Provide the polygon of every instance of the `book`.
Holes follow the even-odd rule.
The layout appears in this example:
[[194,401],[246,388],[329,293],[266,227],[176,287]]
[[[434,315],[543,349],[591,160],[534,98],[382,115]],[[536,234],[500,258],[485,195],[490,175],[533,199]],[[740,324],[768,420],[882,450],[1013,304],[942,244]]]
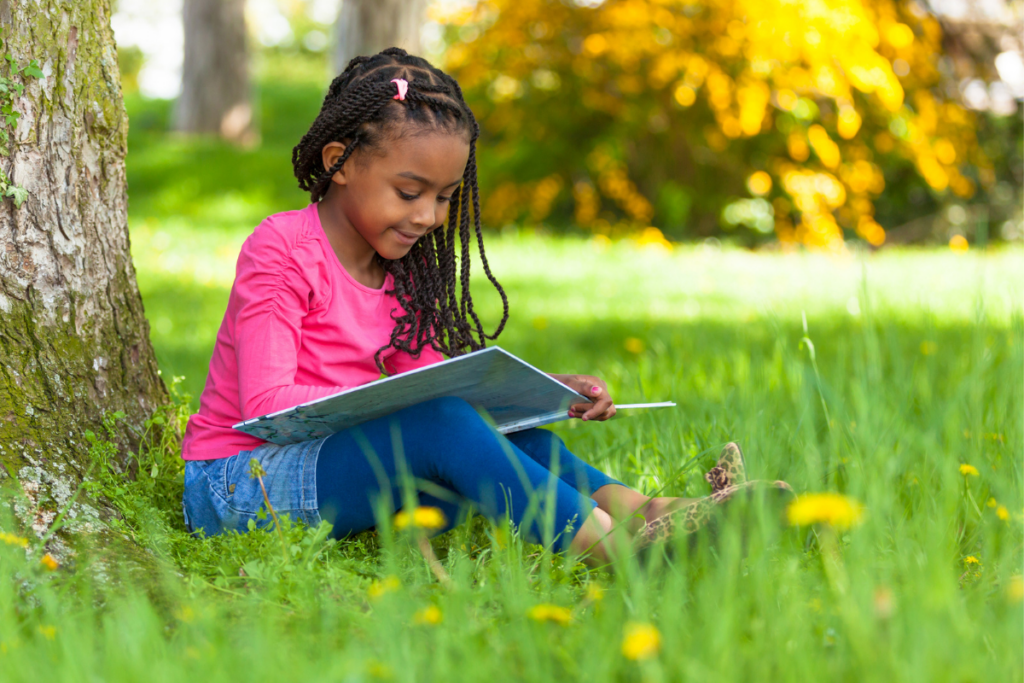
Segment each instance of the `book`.
[[[488,414],[499,432],[505,434],[540,426],[568,418],[568,409],[572,405],[591,401],[497,345],[379,380],[312,401],[235,424],[233,428],[272,443],[284,445],[322,438],[413,405],[440,397],[458,397]],[[617,405],[617,410],[676,406],[671,402],[645,404]]]

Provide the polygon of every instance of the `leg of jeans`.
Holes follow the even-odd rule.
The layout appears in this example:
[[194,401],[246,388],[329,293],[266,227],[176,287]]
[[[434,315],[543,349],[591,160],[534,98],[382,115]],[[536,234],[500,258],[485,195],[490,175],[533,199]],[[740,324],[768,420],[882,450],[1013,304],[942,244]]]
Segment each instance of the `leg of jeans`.
[[535,428],[506,435],[510,441],[544,468],[557,473],[560,479],[568,484],[584,495],[590,496],[600,488],[609,484],[626,485],[604,473],[582,460],[567,449],[561,438],[548,430]]
[[580,525],[597,504],[551,473],[488,425],[473,408],[460,399],[444,398],[423,403],[330,436],[321,448],[317,465],[317,495],[321,516],[335,525],[335,535],[340,537],[369,528],[376,523],[376,504],[380,500],[387,515],[402,506],[402,478],[409,477],[420,482],[438,485],[472,501],[486,517],[496,521],[507,514],[532,542],[545,542],[557,534],[559,549],[566,547]]

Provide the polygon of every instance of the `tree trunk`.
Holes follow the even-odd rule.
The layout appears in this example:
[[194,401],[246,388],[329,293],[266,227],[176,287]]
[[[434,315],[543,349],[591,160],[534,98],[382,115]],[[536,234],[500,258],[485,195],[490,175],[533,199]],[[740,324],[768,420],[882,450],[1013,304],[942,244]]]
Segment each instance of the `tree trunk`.
[[174,126],[176,130],[193,133],[213,133],[236,142],[249,143],[254,141],[255,133],[253,118],[244,14],[245,0],[183,0],[184,55],[181,92],[174,113]]
[[418,55],[420,50],[419,34],[425,17],[428,0],[343,0],[335,26],[336,37],[335,58],[335,69],[340,73],[354,56],[374,54],[389,47],[400,47],[412,54]]
[[137,447],[140,426],[167,397],[158,371],[129,250],[125,164],[128,122],[123,104],[108,0],[0,0],[0,21],[6,50],[20,66],[37,59],[43,77],[13,76],[6,61],[0,68],[1,75],[26,84],[23,95],[13,97],[13,106],[22,116],[9,132],[9,156],[0,158],[0,168],[29,194],[18,209],[9,198],[0,207],[0,480],[14,474],[30,505],[21,505],[20,517],[42,536],[90,468],[89,445],[83,435],[87,429],[104,436],[103,415],[123,411],[114,440],[119,447],[113,467],[126,471],[128,450]]

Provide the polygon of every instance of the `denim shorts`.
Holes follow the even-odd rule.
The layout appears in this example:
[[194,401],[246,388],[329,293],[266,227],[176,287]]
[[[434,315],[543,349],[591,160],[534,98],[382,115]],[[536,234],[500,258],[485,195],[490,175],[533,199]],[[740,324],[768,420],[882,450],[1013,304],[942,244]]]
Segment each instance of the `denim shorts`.
[[250,478],[250,460],[256,458],[267,473],[263,478],[269,500],[278,515],[287,515],[293,520],[315,527],[320,523],[316,491],[316,465],[321,446],[326,438],[282,446],[266,442],[251,451],[243,451],[231,457],[212,460],[194,460],[186,462],[183,510],[186,526],[190,532],[197,533],[201,529],[206,536],[232,531],[246,532],[250,520],[254,520],[258,529],[273,523],[269,515],[257,515],[266,506],[258,478]]

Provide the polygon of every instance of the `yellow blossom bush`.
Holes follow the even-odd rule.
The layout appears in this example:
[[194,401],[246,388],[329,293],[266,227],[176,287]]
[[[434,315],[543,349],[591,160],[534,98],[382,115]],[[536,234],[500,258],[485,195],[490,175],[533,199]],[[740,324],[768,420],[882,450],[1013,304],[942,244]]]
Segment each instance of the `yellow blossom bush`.
[[974,134],[974,117],[939,88],[942,29],[933,17],[897,0],[607,0],[602,3],[573,3],[556,0],[482,0],[470,9],[434,10],[434,18],[448,26],[449,45],[445,66],[457,77],[482,123],[487,161],[481,165],[486,217],[491,224],[521,219],[540,221],[554,213],[601,234],[625,227],[631,232],[653,224],[670,234],[715,232],[724,206],[747,195],[766,198],[769,215],[743,224],[758,233],[774,233],[781,241],[828,249],[841,248],[843,238],[857,235],[873,245],[883,244],[886,232],[875,216],[876,199],[887,186],[887,174],[902,183],[913,176],[937,194],[972,197],[979,182],[992,185],[995,175]]

